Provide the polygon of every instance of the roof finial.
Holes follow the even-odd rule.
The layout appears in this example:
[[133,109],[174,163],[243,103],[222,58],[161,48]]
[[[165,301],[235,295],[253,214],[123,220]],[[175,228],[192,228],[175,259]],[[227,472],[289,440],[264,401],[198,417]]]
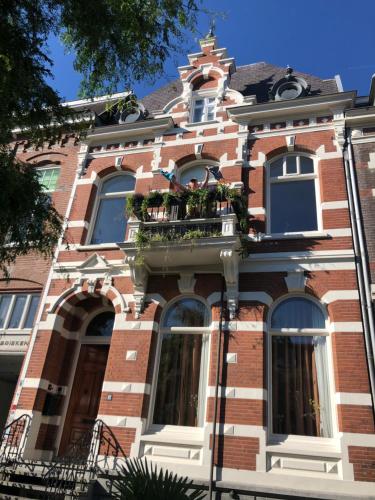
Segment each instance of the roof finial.
[[215,30],[216,24],[215,19],[213,14],[211,17],[210,26],[210,28],[205,38],[206,39],[207,39],[211,38],[215,36]]

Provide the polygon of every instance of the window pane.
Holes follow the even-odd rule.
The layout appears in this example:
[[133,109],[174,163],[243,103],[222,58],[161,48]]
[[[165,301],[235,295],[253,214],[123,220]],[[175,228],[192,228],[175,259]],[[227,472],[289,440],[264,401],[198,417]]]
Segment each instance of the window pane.
[[122,175],[111,178],[104,182],[100,193],[104,194],[120,192],[133,191],[135,186],[135,178],[129,175]]
[[271,178],[281,176],[283,175],[283,163],[284,159],[283,158],[279,158],[279,159],[273,162],[270,167],[270,176]]
[[315,188],[314,180],[299,181],[283,182],[275,184],[271,184],[271,233],[277,233],[317,230],[317,216],[316,211]]
[[26,295],[18,295],[17,294],[15,303],[11,316],[8,327],[11,328],[19,328],[20,324],[20,322],[25,305],[27,297]]
[[86,333],[87,336],[96,336],[107,337],[112,335],[113,326],[114,324],[115,314],[109,311],[97,315],[90,323],[87,328]]
[[0,328],[4,328],[5,321],[8,311],[11,301],[12,296],[10,295],[1,295],[0,300]]
[[193,122],[200,122],[203,120],[203,116],[204,108],[203,101],[195,101],[194,108]]
[[191,327],[205,326],[206,322],[206,308],[203,303],[195,299],[182,299],[171,306],[166,315],[163,326],[168,327],[180,326]]
[[43,185],[44,189],[48,191],[52,191],[56,189],[57,182],[59,175],[59,168],[50,168],[46,169],[38,169],[37,171],[39,176],[39,180],[42,185]]
[[[318,372],[325,371],[325,366],[318,361],[322,339],[314,337],[302,337],[272,336],[272,408],[273,432],[279,434],[289,434],[311,436],[329,436],[330,432],[324,416],[324,392],[318,378],[324,374]],[[323,376],[322,380],[326,380]]]
[[301,156],[300,159],[300,173],[302,174],[313,173],[314,171],[314,164],[312,159],[310,158],[305,157]]
[[295,156],[290,156],[286,157],[286,173],[289,174],[293,174],[297,173],[297,157]]
[[197,426],[198,424],[199,386],[202,344],[202,335],[167,334],[163,336],[157,388],[156,395],[154,415],[154,423],[164,425]]
[[96,244],[108,242],[117,242],[124,241],[126,226],[125,210],[126,198],[113,198],[109,199],[101,200],[98,212],[91,242],[92,244]]
[[325,328],[325,319],[323,314],[319,307],[315,303],[310,300],[305,299],[301,297],[295,297],[285,300],[280,304],[276,308],[272,315],[271,326],[273,328]]
[[34,323],[35,316],[39,302],[40,297],[38,296],[32,296],[25,322],[24,327],[25,328],[32,328],[32,327]]

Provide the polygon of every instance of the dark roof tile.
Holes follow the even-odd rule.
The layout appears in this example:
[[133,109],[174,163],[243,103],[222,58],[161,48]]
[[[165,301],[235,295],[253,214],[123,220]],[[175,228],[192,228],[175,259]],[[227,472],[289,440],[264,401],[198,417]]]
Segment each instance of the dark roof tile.
[[[255,95],[258,103],[269,101],[268,94],[274,83],[285,76],[286,69],[263,62],[259,62],[252,64],[238,67],[236,71],[232,76],[230,84],[230,88],[238,91],[245,96]],[[150,112],[163,109],[171,100],[179,96],[183,90],[181,81],[177,79],[144,97],[141,101],[147,110]],[[293,75],[304,78],[311,87],[310,95],[329,94],[339,92],[335,78],[324,80],[308,74],[295,71]]]

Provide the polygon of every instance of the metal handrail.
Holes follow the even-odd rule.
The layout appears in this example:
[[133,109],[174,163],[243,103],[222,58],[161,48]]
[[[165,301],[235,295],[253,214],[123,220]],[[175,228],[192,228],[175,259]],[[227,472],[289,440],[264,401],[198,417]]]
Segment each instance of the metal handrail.
[[[77,440],[70,445],[65,455],[56,459],[53,464],[46,472],[43,477],[47,482],[48,491],[50,495],[59,495],[67,491],[71,496],[78,495],[87,488],[89,482],[95,478],[100,470],[116,470],[119,460],[126,459],[126,455],[114,433],[102,420],[97,419],[94,424],[93,428],[88,431]],[[80,489],[76,490],[79,484]]]
[[0,466],[5,466],[18,461],[23,457],[27,439],[29,433],[31,422],[31,416],[27,414],[24,414],[14,420],[4,428],[1,436],[0,449]]

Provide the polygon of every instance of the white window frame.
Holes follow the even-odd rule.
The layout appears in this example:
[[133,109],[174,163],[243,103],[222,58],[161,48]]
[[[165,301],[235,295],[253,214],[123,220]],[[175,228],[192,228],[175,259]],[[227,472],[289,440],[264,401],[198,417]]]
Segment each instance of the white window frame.
[[[191,104],[192,102],[189,122],[192,124],[200,124],[212,122],[216,120],[217,109],[216,94],[212,94],[212,92],[208,93],[210,94],[205,94],[201,93],[193,94]],[[203,107],[202,120],[198,121],[194,121],[194,117],[196,106],[197,101],[203,101]],[[209,100],[214,99],[213,110],[213,118],[209,119],[208,118]]]
[[[325,444],[332,445],[337,437],[338,434],[336,405],[334,397],[335,392],[333,358],[331,336],[329,332],[329,321],[327,312],[321,303],[313,297],[302,293],[291,293],[278,298],[272,305],[268,313],[267,330],[267,395],[267,441],[270,446],[282,443],[288,448],[289,445],[299,447],[308,455],[306,451],[306,446],[311,446]],[[325,349],[325,356],[327,361],[326,372],[328,380],[327,395],[330,408],[330,423],[332,431],[332,437],[325,437],[285,434],[277,434],[273,432],[273,413],[272,390],[272,336],[301,336],[312,337],[317,336],[326,338]],[[280,328],[282,329],[271,328],[272,315],[278,306],[287,299],[292,299],[295,298],[302,298],[312,302],[319,307],[325,319],[325,329],[311,328]]]
[[[185,294],[177,297],[170,301],[163,309],[160,324],[163,325],[167,311],[177,302],[184,299],[194,299],[203,303],[206,309],[206,316],[205,320],[206,326],[202,327],[176,327],[166,328],[162,326],[159,329],[156,349],[155,362],[151,387],[150,404],[146,428],[146,432],[180,433],[197,435],[201,434],[205,425],[207,407],[209,360],[211,337],[211,309],[207,302],[201,297],[193,294]],[[198,417],[199,425],[194,427],[188,426],[184,426],[157,424],[153,423],[156,396],[158,381],[163,335],[164,333],[181,334],[193,334],[202,335],[202,345],[199,390],[198,389],[199,398]]]
[[[104,183],[114,177],[127,176],[133,177],[136,182],[136,176],[132,173],[124,172],[120,173],[116,172],[102,178],[100,183],[98,186],[98,193],[97,193],[92,213],[88,232],[85,245],[97,247],[98,246],[104,246],[106,247],[114,244],[117,242],[95,243],[91,243],[91,241],[96,223],[101,200],[105,199],[127,197],[135,194],[135,190],[131,191],[123,191],[112,193],[103,194],[102,190]],[[125,240],[125,233],[124,238]]]
[[[58,177],[57,177],[55,189],[44,189],[43,187],[43,192],[49,193],[54,192],[57,190],[57,186],[61,172],[61,168],[60,165],[51,164],[51,165],[36,167],[37,172],[45,171],[50,170],[58,170]],[[40,185],[44,186],[43,184]]]
[[[266,181],[267,185],[266,192],[266,237],[284,237],[289,235],[294,236],[299,235],[302,237],[314,237],[322,234],[323,228],[320,191],[320,187],[318,171],[318,159],[311,155],[304,153],[297,152],[293,153],[284,153],[273,158],[266,162]],[[295,182],[303,181],[305,180],[314,180],[315,190],[315,205],[317,220],[317,229],[309,231],[295,231],[275,233],[271,233],[271,222],[272,218],[271,207],[271,184],[277,183],[294,181]],[[313,173],[301,174],[300,171],[300,157],[305,157],[311,159],[313,162]],[[271,178],[271,165],[281,158],[284,158],[283,165],[283,175],[281,176]],[[286,163],[285,158],[294,156],[297,157],[297,172],[289,174],[286,171]]]
[[[33,324],[34,325],[40,304],[40,300],[41,296],[40,293],[29,293],[25,292],[15,293],[10,293],[6,292],[0,294],[0,299],[5,295],[11,296],[11,300],[5,317],[4,325],[0,329],[0,333],[9,332],[18,332],[22,330],[31,331],[33,327],[23,328],[30,308],[32,297],[35,296],[39,298],[39,302],[35,314]],[[15,306],[17,297],[26,295],[26,301],[22,313],[20,320],[19,326],[16,328],[8,328],[9,323]]]

